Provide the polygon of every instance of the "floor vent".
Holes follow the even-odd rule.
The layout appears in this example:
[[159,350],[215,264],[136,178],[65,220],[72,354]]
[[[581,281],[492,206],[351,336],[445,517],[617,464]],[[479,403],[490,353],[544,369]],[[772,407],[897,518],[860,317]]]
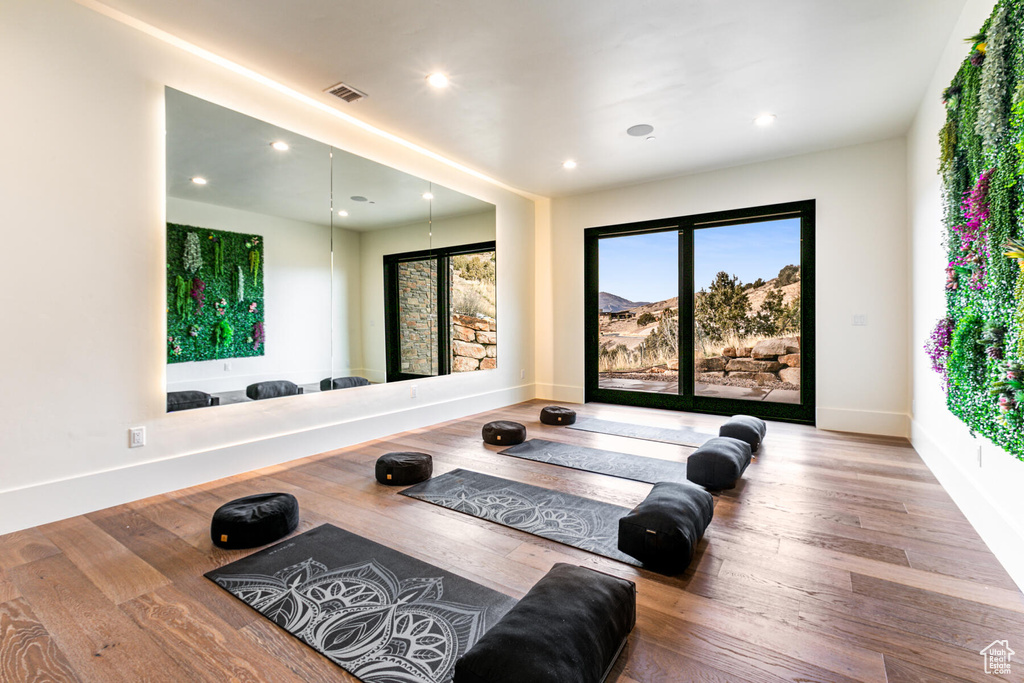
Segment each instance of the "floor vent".
[[324,90],[324,92],[339,98],[349,103],[355,102],[366,98],[367,94],[340,82]]

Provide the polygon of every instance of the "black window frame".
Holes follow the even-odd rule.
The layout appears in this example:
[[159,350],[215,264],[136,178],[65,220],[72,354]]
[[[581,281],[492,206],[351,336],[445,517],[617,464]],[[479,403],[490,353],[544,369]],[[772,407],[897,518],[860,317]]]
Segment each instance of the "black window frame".
[[[407,381],[451,374],[451,357],[450,262],[452,256],[491,252],[497,253],[495,240],[447,247],[383,255],[384,277],[386,382]],[[403,372],[401,368],[401,344],[398,336],[400,328],[400,308],[398,296],[398,266],[403,263],[434,260],[437,276],[437,361],[438,371],[436,375],[421,375]]]
[[[584,230],[585,380],[585,401],[725,415],[747,414],[767,419],[814,425],[816,420],[815,333],[815,222],[816,200],[806,200],[592,228]],[[793,404],[699,396],[694,394],[694,351],[691,332],[684,336],[682,327],[684,323],[692,325],[695,288],[693,278],[694,230],[771,221],[795,217],[801,218],[800,266],[801,270],[801,404]],[[669,394],[603,389],[599,387],[599,245],[602,238],[669,231],[677,230],[680,236],[678,261],[679,317],[680,324],[679,375],[680,394]]]

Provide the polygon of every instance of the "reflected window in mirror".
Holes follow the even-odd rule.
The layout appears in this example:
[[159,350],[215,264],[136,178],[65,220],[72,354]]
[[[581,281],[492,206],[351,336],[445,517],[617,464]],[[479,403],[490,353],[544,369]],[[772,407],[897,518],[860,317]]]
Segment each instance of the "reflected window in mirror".
[[444,247],[423,251],[384,255],[384,262],[387,375],[389,382],[497,368],[496,271],[496,245],[493,241]]

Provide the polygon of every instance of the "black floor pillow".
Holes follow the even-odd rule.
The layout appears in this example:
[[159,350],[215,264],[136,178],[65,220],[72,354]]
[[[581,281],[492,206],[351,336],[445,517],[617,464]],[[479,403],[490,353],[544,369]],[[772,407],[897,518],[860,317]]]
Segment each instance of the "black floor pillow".
[[647,498],[619,521],[618,549],[644,563],[644,567],[666,574],[678,574],[685,570],[691,561],[697,546],[713,516],[713,497],[701,487],[686,483],[660,482],[654,486]]
[[482,437],[485,442],[492,445],[508,446],[515,445],[522,443],[526,440],[526,430],[525,426],[519,423],[511,421],[494,421],[484,425],[482,429]]
[[540,420],[543,424],[552,425],[561,425],[561,426],[574,424],[576,420],[576,414],[573,410],[559,406],[549,406],[542,409],[540,415]]
[[211,526],[211,538],[215,546],[227,549],[240,549],[257,547],[279,540],[296,529],[299,521],[299,508],[297,499],[289,493],[264,493],[233,500],[220,507],[213,515]]
[[756,453],[766,434],[766,423],[758,418],[745,415],[734,415],[724,424],[720,427],[719,436],[740,439],[750,444],[752,451]]
[[711,490],[721,490],[734,488],[736,483],[750,463],[752,451],[750,444],[745,441],[730,437],[716,437],[707,441],[689,456],[686,462],[687,480]]
[[636,609],[635,585],[630,581],[573,565],[558,563],[493,627],[456,663],[453,683],[599,683],[606,678],[635,623]]
[[394,486],[401,486],[415,484],[429,479],[432,473],[432,458],[429,454],[414,452],[392,452],[379,457],[375,466],[375,478],[379,483]]

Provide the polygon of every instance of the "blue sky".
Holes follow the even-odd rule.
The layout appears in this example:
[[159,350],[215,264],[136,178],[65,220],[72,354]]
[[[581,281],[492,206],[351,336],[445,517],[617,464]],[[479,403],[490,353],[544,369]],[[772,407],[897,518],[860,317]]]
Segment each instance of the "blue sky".
[[[745,283],[761,278],[767,281],[776,276],[783,266],[800,263],[799,218],[775,221],[696,230],[694,239],[695,259],[695,289],[706,288],[721,269]],[[678,233],[673,230],[668,232],[607,238],[600,240],[599,273],[600,290],[634,301],[660,301],[677,295],[678,261]]]

